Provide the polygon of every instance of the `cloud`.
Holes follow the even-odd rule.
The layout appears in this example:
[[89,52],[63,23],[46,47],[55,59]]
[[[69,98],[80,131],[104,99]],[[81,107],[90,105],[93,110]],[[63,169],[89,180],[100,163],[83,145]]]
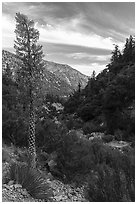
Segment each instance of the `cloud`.
[[71,45],[78,45],[87,47],[105,49],[109,49],[107,50],[113,49],[113,45],[115,42],[110,37],[106,38],[104,38],[98,35],[94,34],[90,34],[88,35],[77,32],[65,30],[65,28],[53,28],[51,27],[46,29],[41,27],[37,24],[36,26],[40,33],[40,41],[44,42],[59,43]]
[[101,65],[98,63],[91,63],[89,64],[82,65],[80,64],[71,64],[71,66],[79,71],[84,74],[88,76],[91,76],[93,71],[97,72],[95,73],[98,74],[104,69],[105,69],[106,66],[105,65]]
[[82,33],[88,35],[95,34],[104,38],[109,38],[107,37],[113,38],[113,40],[118,42],[122,41],[131,34],[134,34],[135,20],[135,6],[134,2],[40,2],[42,3],[36,2],[16,2],[12,3],[3,3],[3,13],[9,15],[13,18],[16,12],[21,12],[27,15],[39,23],[39,25],[45,25],[47,24],[52,26],[56,29],[58,28]]
[[118,44],[124,42],[125,38],[134,33],[135,18],[135,14],[134,3],[124,2],[61,2],[4,2],[2,5],[3,14],[9,16],[10,18],[14,18],[16,12],[20,12],[26,14],[30,18],[34,19],[38,27],[41,31],[41,38],[43,42],[45,33],[48,41],[47,42],[61,43],[67,40],[66,44],[75,44],[77,45],[80,41],[82,46],[99,47],[100,43],[100,48],[109,47],[111,50],[113,42]]
[[110,54],[112,50],[104,49],[96,48],[88,47],[77,45],[69,45],[64,43],[64,44],[59,43],[55,43],[43,42],[43,45],[45,49],[45,52],[57,54],[58,53],[66,54],[79,53],[77,52],[84,53],[89,53],[91,55],[108,55]]
[[[59,63],[68,64],[81,64],[81,65],[93,63],[97,62],[101,64],[107,64],[109,63],[111,54],[110,56],[111,51],[110,50],[108,51],[100,49],[92,48],[87,49],[87,47],[75,46],[71,46],[65,45],[60,48],[60,45],[55,46],[56,44],[51,44],[46,46],[46,44],[45,43],[44,49],[44,53],[46,53],[45,58],[47,60],[51,61],[53,60]],[[53,45],[53,49],[52,50],[52,45]],[[69,49],[66,48],[69,47]],[[49,49],[50,47],[50,51]]]
[[[42,25],[37,22],[36,23],[35,25],[38,30],[39,30],[40,34],[40,41],[43,42],[66,44],[71,45],[75,45],[88,47],[106,49],[112,49],[114,43],[110,37],[106,38],[102,38],[102,37],[95,34],[91,34],[87,35],[83,33],[77,32],[72,29],[68,30],[69,27],[72,26],[72,28],[77,27],[78,24],[80,24],[80,19],[76,18],[72,19],[68,22],[67,27],[64,23],[64,22],[59,25],[55,27],[48,23],[44,25],[42,23]],[[3,34],[7,33],[9,35],[8,38],[15,36],[8,33],[14,32],[13,28],[15,27],[15,22],[14,20],[9,18],[5,15],[3,15],[3,25],[6,27],[3,27]],[[8,25],[10,24],[11,26]]]
[[81,59],[85,59],[83,58],[88,59],[92,61],[94,60],[97,61],[105,61],[109,60],[111,56],[109,55],[92,55],[88,53],[73,53],[71,54],[67,54],[67,57],[75,59],[79,59],[77,60]]
[[2,18],[2,41],[3,47],[11,47],[9,48],[13,47],[15,35],[14,32],[15,28],[15,24],[14,20],[11,19],[4,15]]
[[126,39],[130,34],[134,35],[135,29],[135,3],[131,2],[4,2],[2,5],[3,18],[2,16],[2,39],[3,47],[11,50],[13,46],[15,37],[14,31],[15,29],[15,20],[14,20],[16,12],[20,12],[26,15],[30,18],[34,20],[36,28],[40,31],[40,44],[42,44],[45,55],[45,59],[61,63],[69,64],[80,71],[89,75],[95,69],[97,73],[105,67],[105,64],[109,63],[111,53],[114,48],[114,44],[118,44],[121,50],[122,49]]
[[[87,30],[87,32],[92,32],[90,31],[97,33],[103,37],[109,36],[115,39],[120,35],[124,38],[134,33],[130,33],[131,29],[132,31],[134,30],[135,22],[135,4],[130,2],[97,2],[95,3],[81,3],[80,6],[80,10],[81,10],[84,17],[84,21],[81,23],[83,28],[83,30]],[[113,34],[113,31],[115,31],[115,34]]]

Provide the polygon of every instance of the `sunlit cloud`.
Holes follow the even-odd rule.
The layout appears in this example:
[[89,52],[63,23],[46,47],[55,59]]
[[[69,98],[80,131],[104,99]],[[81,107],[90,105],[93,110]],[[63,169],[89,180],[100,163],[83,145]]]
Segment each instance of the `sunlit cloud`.
[[91,63],[89,64],[82,65],[80,64],[74,64],[70,65],[74,67],[73,68],[77,69],[77,70],[86,75],[90,77],[92,74],[94,70],[96,73],[96,75],[100,73],[102,70],[106,68],[106,65],[101,65],[97,63]]
[[15,21],[11,19],[10,19],[6,16],[4,15],[2,18],[2,43],[3,47],[13,47],[15,35],[14,33],[15,27]]
[[106,64],[108,64],[110,60],[112,50],[114,49],[114,45],[117,44],[122,51],[126,39],[130,34],[134,36],[135,30],[135,4],[130,2],[60,2],[4,2],[2,9],[3,13],[2,20],[2,47],[10,51],[15,49],[13,48],[15,37],[16,37],[14,32],[15,28],[15,16],[16,12],[20,12],[26,15],[35,22],[35,28],[39,29],[40,35],[39,43],[43,45],[43,50],[45,54],[45,59],[59,63],[67,64],[87,75],[90,76],[94,70],[98,73],[105,68]]
[[110,37],[106,38],[102,38],[102,37],[95,34],[92,34],[88,35],[72,31],[69,31],[62,28],[50,28],[46,29],[41,27],[37,24],[37,28],[40,32],[40,41],[45,42],[59,43],[71,45],[78,45],[88,47],[98,48],[103,49],[113,49],[113,44],[115,43]]
[[82,59],[86,58],[87,59],[101,61],[105,61],[110,59],[111,55],[92,55],[88,53],[73,53],[71,54],[67,54],[67,58],[68,57],[76,59]]

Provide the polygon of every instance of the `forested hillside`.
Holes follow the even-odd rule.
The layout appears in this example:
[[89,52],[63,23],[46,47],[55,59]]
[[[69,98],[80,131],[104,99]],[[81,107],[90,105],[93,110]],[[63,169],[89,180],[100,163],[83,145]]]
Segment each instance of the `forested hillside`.
[[117,45],[112,53],[111,61],[101,73],[96,76],[94,71],[87,85],[84,89],[76,91],[65,104],[65,113],[76,113],[80,118],[86,122],[88,121],[90,132],[97,131],[105,131],[110,134],[120,133],[120,139],[134,141],[134,122],[135,118],[134,114],[135,108],[135,43],[134,39],[131,35],[126,41],[125,47],[121,53]]

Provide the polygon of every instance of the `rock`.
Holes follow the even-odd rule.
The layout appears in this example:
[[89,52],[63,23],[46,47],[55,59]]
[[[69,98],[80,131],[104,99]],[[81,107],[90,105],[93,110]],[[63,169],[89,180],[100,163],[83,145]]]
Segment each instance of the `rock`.
[[56,108],[57,111],[61,111],[60,110],[62,111],[64,108],[61,103],[53,103],[52,106]]
[[77,136],[77,137],[81,138],[85,137],[85,136],[82,129],[78,129],[80,130],[76,130],[75,132]]
[[26,189],[22,189],[21,194],[24,196],[28,196],[28,193]]
[[89,137],[89,140],[93,140],[95,138],[93,137]]
[[10,180],[8,183],[9,187],[10,186],[14,184],[14,180]]
[[2,186],[7,189],[10,189],[11,187],[9,185],[5,184]]
[[47,164],[49,168],[49,171],[53,172],[56,171],[56,167],[57,165],[56,161],[57,157],[57,153],[55,152],[54,152],[50,154]]
[[71,195],[75,195],[74,196],[77,194],[75,193],[77,192],[73,191],[72,190]]
[[55,179],[54,178],[50,172],[48,174],[48,178],[51,180]]
[[54,169],[54,168],[57,164],[54,160],[50,160],[48,163],[48,164],[50,168],[50,170]]
[[15,184],[14,187],[17,188],[22,188],[22,185],[20,184]]

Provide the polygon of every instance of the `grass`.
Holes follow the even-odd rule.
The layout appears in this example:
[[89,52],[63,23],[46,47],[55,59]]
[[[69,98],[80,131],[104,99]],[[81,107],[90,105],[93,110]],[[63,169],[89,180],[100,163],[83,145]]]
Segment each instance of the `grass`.
[[15,182],[16,183],[21,184],[24,189],[26,189],[31,196],[37,199],[41,199],[47,201],[49,201],[52,195],[52,192],[49,186],[44,179],[38,170],[30,168],[24,163],[23,163],[17,162],[19,163],[12,163],[11,167],[10,168],[10,180],[14,180]]

